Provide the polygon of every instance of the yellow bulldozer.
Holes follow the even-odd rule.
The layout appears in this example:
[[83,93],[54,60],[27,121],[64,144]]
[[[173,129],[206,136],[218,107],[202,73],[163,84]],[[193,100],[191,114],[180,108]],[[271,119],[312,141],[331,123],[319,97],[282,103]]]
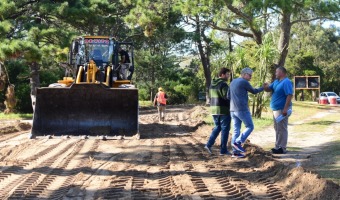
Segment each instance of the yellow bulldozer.
[[69,57],[69,63],[74,75],[71,77],[65,77],[56,84],[52,84],[48,87],[42,87],[37,89],[32,129],[30,139],[39,136],[99,136],[104,139],[117,136],[139,136],[138,123],[138,89],[131,84],[131,80],[134,69],[134,65],[133,44],[128,42],[120,42],[111,37],[103,36],[82,36],[73,40],[70,48]]

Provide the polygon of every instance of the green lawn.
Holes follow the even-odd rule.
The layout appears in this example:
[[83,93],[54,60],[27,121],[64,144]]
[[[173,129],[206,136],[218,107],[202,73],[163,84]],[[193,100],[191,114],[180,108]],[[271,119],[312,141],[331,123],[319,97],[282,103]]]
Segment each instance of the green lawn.
[[8,114],[0,113],[0,120],[4,120],[11,119],[15,120],[15,119],[19,120],[24,119],[32,119],[33,115],[34,114],[12,114],[14,113]]

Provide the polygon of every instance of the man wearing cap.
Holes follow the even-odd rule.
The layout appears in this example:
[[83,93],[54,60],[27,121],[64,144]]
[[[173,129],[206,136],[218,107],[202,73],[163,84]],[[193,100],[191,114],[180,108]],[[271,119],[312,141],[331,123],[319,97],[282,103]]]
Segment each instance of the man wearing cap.
[[[253,70],[247,67],[247,68],[242,69],[240,78],[235,79],[230,83],[230,87],[228,93],[228,97],[230,100],[230,113],[233,123],[234,130],[233,131],[232,141],[231,142],[233,150],[233,154],[232,157],[241,158],[245,157],[244,152],[245,154],[245,149],[241,146],[246,140],[253,130],[254,126],[248,104],[248,92],[253,93],[251,94],[256,94],[263,91],[264,87],[257,88],[253,88],[249,82],[252,77]],[[245,130],[240,134],[241,127],[242,121],[245,126]]]
[[158,89],[158,93],[156,95],[154,99],[154,106],[157,106],[158,110],[159,118],[159,122],[163,121],[164,123],[165,117],[165,110],[167,98],[168,98],[165,92],[164,92],[162,87],[159,87]]

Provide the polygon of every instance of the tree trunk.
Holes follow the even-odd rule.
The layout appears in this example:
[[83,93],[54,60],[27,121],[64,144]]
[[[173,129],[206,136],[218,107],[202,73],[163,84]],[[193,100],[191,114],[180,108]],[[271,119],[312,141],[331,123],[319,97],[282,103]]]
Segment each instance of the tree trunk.
[[283,66],[285,65],[285,61],[288,54],[288,50],[290,38],[291,26],[292,26],[290,18],[291,17],[291,13],[287,13],[285,11],[282,15],[282,17],[280,27],[280,39],[278,45],[278,50],[280,51],[280,55],[278,63],[279,66]]
[[206,98],[206,104],[209,105],[210,103],[209,88],[211,84],[211,78],[210,59],[210,45],[206,40],[205,42],[205,46],[204,48],[203,41],[204,43],[203,38],[205,38],[204,31],[205,31],[203,27],[201,25],[199,21],[199,17],[197,15],[196,18],[196,29],[195,31],[197,35],[197,44],[200,56],[201,62],[203,67],[205,79],[206,80],[205,84]]
[[40,67],[38,63],[34,62],[33,62],[29,65],[30,67],[30,72],[31,70],[30,77],[31,95],[30,93],[31,97],[33,112],[35,111],[36,95],[36,91],[39,86],[40,88],[40,82],[39,73]]
[[[232,40],[230,39],[232,39],[230,34],[228,34],[229,48],[229,53],[231,54],[233,51]],[[234,73],[233,69],[232,65],[233,67],[233,63],[230,63],[230,82],[232,81],[234,77]]]

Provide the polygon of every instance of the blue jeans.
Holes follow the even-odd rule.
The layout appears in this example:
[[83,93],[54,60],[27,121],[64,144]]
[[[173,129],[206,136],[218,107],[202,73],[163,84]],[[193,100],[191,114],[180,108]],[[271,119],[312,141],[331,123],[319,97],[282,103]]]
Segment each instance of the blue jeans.
[[[244,143],[253,130],[254,128],[254,126],[251,115],[249,111],[239,111],[235,112],[231,111],[230,113],[233,121],[233,127],[234,127],[232,139],[231,143]],[[245,130],[240,135],[241,126],[242,122],[243,122],[245,126]],[[237,151],[233,146],[233,151],[234,153],[238,153],[238,149]]]
[[215,141],[221,131],[221,140],[220,153],[223,154],[227,153],[228,152],[227,147],[228,137],[229,135],[231,118],[230,115],[213,115],[213,118],[215,126],[206,145],[208,148],[212,147],[215,142]]

